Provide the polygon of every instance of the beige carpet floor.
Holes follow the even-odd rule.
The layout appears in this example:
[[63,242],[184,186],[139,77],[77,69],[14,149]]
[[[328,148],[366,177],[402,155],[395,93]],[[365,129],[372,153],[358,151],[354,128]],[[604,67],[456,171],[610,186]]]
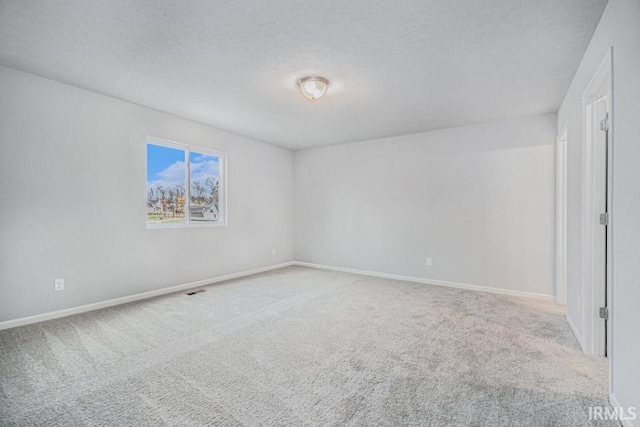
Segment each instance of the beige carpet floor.
[[589,425],[589,406],[607,405],[607,365],[604,359],[590,357],[582,353],[566,322],[564,310],[555,304],[527,299],[297,267],[292,267],[205,287],[205,292],[190,296],[180,293],[0,332],[0,425],[85,426],[582,426]]

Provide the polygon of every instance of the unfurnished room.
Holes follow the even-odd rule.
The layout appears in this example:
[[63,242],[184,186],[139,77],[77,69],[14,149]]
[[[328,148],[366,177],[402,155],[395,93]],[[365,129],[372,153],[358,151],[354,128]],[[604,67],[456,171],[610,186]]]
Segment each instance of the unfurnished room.
[[105,0],[0,0],[0,426],[489,426],[640,426],[640,0],[395,0],[309,1]]

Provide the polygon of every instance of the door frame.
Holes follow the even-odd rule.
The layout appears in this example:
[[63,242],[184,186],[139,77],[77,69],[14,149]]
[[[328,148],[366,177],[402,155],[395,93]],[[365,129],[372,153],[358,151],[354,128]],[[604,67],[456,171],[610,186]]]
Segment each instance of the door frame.
[[568,133],[568,123],[565,123],[558,135],[556,142],[556,289],[556,303],[567,305],[567,177],[567,155]]
[[596,101],[607,98],[609,125],[607,152],[607,210],[609,217],[606,243],[607,297],[609,316],[607,323],[607,355],[611,357],[613,311],[611,294],[613,282],[612,271],[613,256],[611,240],[612,236],[613,212],[611,200],[612,190],[612,172],[613,116],[612,105],[613,89],[612,84],[613,68],[613,51],[610,47],[584,92],[582,110],[584,128],[582,188],[582,295],[583,349],[588,354],[604,356],[605,344],[605,337],[598,311],[600,306],[599,301],[605,290],[596,285],[595,257],[593,238],[599,224],[598,217],[601,212],[595,205],[595,181],[593,177],[594,151],[594,129],[600,125],[594,122],[593,107]]

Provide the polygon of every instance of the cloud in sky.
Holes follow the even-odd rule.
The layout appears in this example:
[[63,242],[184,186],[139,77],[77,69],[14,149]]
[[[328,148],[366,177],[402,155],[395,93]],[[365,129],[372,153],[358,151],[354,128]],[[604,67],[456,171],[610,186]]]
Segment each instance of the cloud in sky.
[[[178,184],[185,184],[185,161],[176,161],[161,171],[156,174],[156,179],[147,182],[147,188],[155,188],[161,184],[165,189],[169,189]],[[207,177],[213,176],[218,179],[219,173],[219,162],[217,157],[199,155],[191,158],[190,174],[191,182],[199,181],[203,184]]]
[[185,172],[185,161],[177,161],[162,171],[157,174],[160,179],[166,182],[176,183],[180,182],[184,182]]
[[217,158],[213,158],[209,156],[202,156],[202,161],[197,161],[192,158],[190,171],[191,177],[191,181],[199,181],[203,183],[206,179],[208,177],[212,176],[216,178],[219,176],[219,163]]

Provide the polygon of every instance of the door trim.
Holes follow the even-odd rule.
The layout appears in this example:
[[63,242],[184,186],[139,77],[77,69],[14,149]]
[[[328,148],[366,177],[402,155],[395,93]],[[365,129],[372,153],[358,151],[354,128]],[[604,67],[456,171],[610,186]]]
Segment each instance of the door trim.
[[611,303],[612,277],[612,247],[611,242],[613,215],[611,203],[612,165],[611,149],[613,140],[612,87],[612,50],[610,47],[593,77],[583,93],[583,120],[584,128],[582,164],[583,168],[582,179],[582,294],[583,350],[588,354],[604,356],[605,339],[598,312],[599,306],[598,301],[604,291],[596,285],[594,268],[595,260],[593,237],[598,227],[602,227],[597,220],[599,212],[594,202],[595,182],[593,178],[594,146],[593,131],[595,124],[591,115],[594,102],[608,96],[608,108],[610,127],[607,148],[608,152],[607,189],[608,198],[607,207],[609,218],[606,247],[607,255],[607,286],[609,309],[609,320],[607,324],[607,353],[611,357],[611,329],[613,314],[613,308]]
[[560,304],[567,304],[567,155],[568,133],[568,123],[565,123],[558,135],[556,142],[556,290],[556,302]]

